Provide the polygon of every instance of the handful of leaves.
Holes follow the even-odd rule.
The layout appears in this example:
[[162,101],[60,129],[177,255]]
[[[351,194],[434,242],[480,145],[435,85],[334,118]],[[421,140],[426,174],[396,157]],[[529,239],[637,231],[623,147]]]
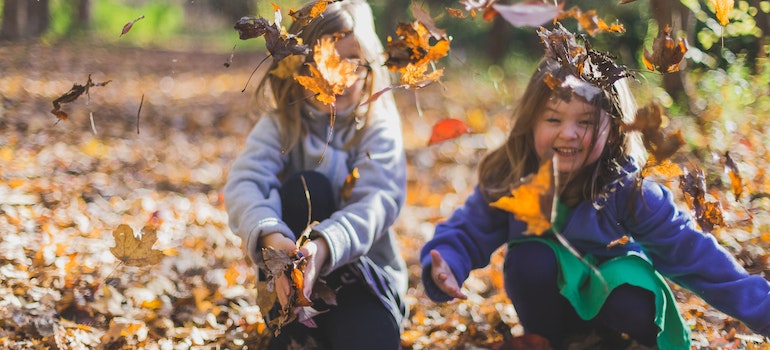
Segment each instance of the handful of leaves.
[[[318,311],[312,308],[313,302],[302,293],[305,284],[304,277],[304,271],[309,259],[298,250],[309,241],[309,235],[314,224],[310,224],[305,230],[296,243],[297,250],[293,252],[275,249],[271,247],[262,248],[262,254],[267,270],[266,290],[275,296],[276,290],[276,279],[281,276],[288,278],[290,291],[288,301],[281,309],[278,317],[270,320],[270,324],[275,331],[276,336],[280,333],[283,326],[292,322],[299,317],[299,321],[312,329],[316,326],[312,318]],[[328,287],[323,280],[318,279],[314,285],[311,299],[319,298],[329,305],[336,305],[336,293]],[[275,298],[268,298],[268,302],[260,306],[263,314],[267,312],[275,301]]]

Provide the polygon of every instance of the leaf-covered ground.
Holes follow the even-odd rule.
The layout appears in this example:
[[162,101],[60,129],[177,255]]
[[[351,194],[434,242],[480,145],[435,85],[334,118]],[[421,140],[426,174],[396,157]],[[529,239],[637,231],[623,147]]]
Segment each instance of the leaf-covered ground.
[[[0,46],[0,299],[0,347],[14,349],[41,348],[131,348],[164,349],[261,347],[265,341],[252,271],[240,250],[240,239],[229,231],[221,191],[229,164],[239,152],[254,120],[247,114],[255,79],[241,92],[261,57],[238,52],[227,69],[228,55],[82,46],[49,46],[37,44]],[[418,248],[433,233],[433,226],[464,200],[474,182],[475,165],[486,149],[503,141],[511,104],[526,78],[528,69],[502,77],[501,72],[470,67],[456,59],[450,62],[442,85],[435,84],[417,93],[398,91],[410,168],[408,203],[395,227],[410,269],[409,316],[402,339],[404,349],[492,349],[501,346],[501,329],[510,328],[514,336],[523,334],[514,311],[501,291],[500,251],[489,268],[476,271],[465,284],[470,300],[438,305],[425,298],[419,282]],[[714,184],[710,195],[721,201],[729,227],[718,232],[721,241],[754,273],[769,273],[770,225],[767,199],[735,201],[716,162],[703,165]],[[674,288],[682,312],[693,330],[694,347],[709,349],[769,349],[769,345],[738,322],[713,309],[690,293]],[[155,247],[164,254],[159,264],[136,267],[119,263],[109,249],[115,246],[113,232],[123,223],[138,231],[150,222],[158,229]],[[759,139],[734,140],[732,151],[745,172],[744,180],[755,193],[767,193],[767,160],[762,157],[769,143],[759,134]],[[446,116],[465,120],[474,133],[452,141],[427,146],[433,123]],[[90,74],[94,82],[110,81],[107,85],[90,87],[90,93],[60,107],[70,118],[60,122],[51,112],[52,102],[76,84],[85,84]],[[591,348],[592,340],[587,338],[572,348]]]

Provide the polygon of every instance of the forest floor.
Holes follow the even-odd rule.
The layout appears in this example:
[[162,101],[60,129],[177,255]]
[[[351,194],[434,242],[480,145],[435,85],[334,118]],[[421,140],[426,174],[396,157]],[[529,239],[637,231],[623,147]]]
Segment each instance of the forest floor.
[[[156,348],[161,349],[259,348],[266,334],[257,305],[254,272],[240,251],[241,240],[229,230],[221,192],[230,163],[238,155],[255,119],[247,113],[259,72],[246,84],[262,56],[254,53],[218,54],[79,45],[34,44],[0,45],[0,282],[0,347],[12,349],[43,348],[74,349]],[[494,255],[490,267],[475,271],[465,285],[469,300],[435,305],[425,297],[419,281],[418,249],[432,234],[434,226],[465,200],[475,182],[475,165],[486,150],[503,142],[511,104],[529,72],[508,73],[505,80],[489,76],[487,69],[450,69],[443,82],[415,92],[395,91],[402,114],[409,166],[408,201],[395,227],[410,271],[409,314],[402,339],[403,349],[497,349],[504,338],[497,329],[509,328],[515,337],[524,333],[502,290],[501,266],[502,250]],[[672,285],[697,349],[770,349],[767,342],[733,319],[711,308],[696,296]],[[160,263],[142,268],[121,264],[109,250],[114,246],[113,231],[123,223],[138,231],[152,220],[157,226],[157,248],[164,253]],[[768,257],[769,239],[755,228],[740,227],[722,232],[720,239],[753,273],[769,273]],[[463,119],[474,132],[451,141],[427,147],[433,123],[445,116]],[[107,85],[90,87],[89,94],[62,106],[69,119],[59,121],[51,112],[52,102],[76,84],[85,84],[90,74],[94,83],[109,81]],[[728,205],[724,208],[731,222],[746,222],[747,210]],[[767,225],[767,214],[749,212],[756,226]],[[592,340],[587,338],[572,349],[592,349]]]

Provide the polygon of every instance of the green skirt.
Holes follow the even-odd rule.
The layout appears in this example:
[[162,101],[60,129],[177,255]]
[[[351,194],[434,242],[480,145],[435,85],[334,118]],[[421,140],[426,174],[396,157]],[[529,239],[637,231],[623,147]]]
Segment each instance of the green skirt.
[[[657,337],[657,344],[660,349],[690,349],[690,333],[676,307],[673,295],[669,287],[661,275],[653,269],[649,262],[637,255],[628,255],[614,258],[605,262],[593,269],[574,255],[555,239],[533,237],[520,240],[512,241],[510,245],[530,241],[536,241],[544,243],[553,249],[560,264],[561,269],[558,282],[561,294],[568,299],[580,317],[585,320],[593,319],[599,312],[605,301],[613,289],[623,284],[628,284],[649,290],[655,294],[656,308],[655,322],[660,330]],[[584,259],[589,263],[593,264],[596,260],[589,254]]]

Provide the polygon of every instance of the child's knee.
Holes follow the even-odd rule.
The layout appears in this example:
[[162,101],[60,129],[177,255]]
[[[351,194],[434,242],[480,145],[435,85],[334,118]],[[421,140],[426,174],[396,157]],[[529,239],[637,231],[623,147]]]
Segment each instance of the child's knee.
[[504,269],[505,273],[506,284],[516,284],[525,283],[528,285],[556,284],[558,272],[558,266],[555,254],[549,246],[540,242],[526,242],[517,244],[510,248],[506,256]]

